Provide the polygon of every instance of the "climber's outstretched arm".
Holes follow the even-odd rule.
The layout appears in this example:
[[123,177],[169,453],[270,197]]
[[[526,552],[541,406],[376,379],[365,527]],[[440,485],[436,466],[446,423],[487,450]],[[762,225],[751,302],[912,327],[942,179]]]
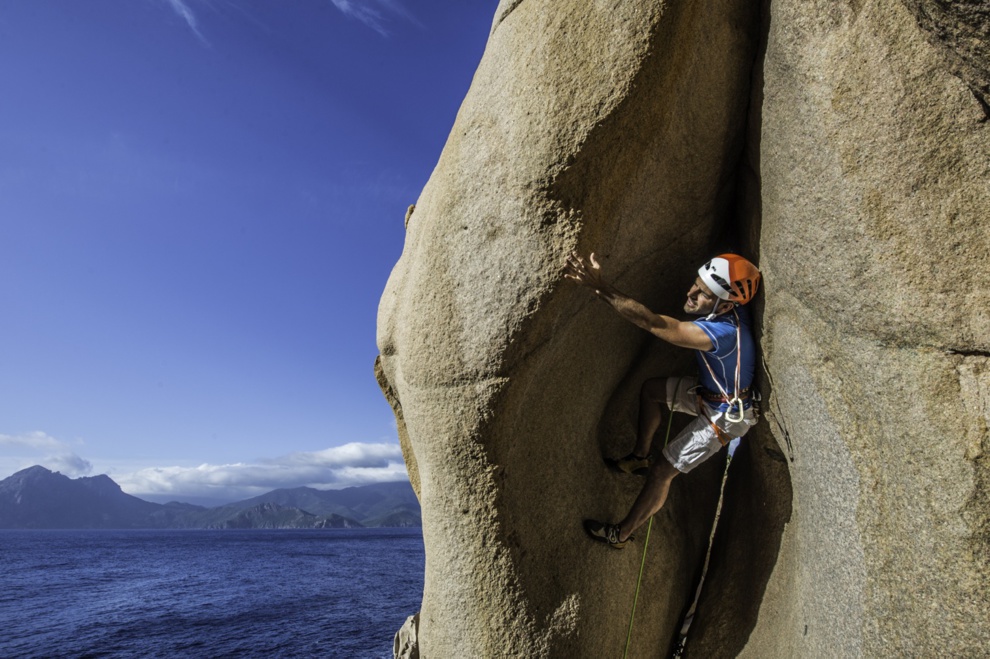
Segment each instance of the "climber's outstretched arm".
[[713,347],[710,339],[706,333],[694,323],[681,321],[669,316],[654,313],[643,304],[624,294],[601,277],[600,266],[592,253],[589,258],[590,265],[586,263],[583,258],[575,253],[569,257],[565,271],[566,277],[592,290],[598,297],[606,302],[625,319],[665,341],[681,347],[707,351]]

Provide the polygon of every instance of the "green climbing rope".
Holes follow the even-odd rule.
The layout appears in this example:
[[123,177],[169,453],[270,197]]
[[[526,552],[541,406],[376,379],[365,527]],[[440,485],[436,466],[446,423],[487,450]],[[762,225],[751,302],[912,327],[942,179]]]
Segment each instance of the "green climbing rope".
[[[651,515],[649,521],[642,554],[641,563],[632,608],[628,629],[623,659],[627,659],[630,646],[636,608],[642,580],[650,535],[653,522],[653,516]],[[664,442],[664,448],[668,444],[673,416],[673,411],[668,412],[668,422]]]
[[630,620],[627,635],[625,650],[622,659],[626,659],[630,646],[635,613],[642,577],[644,571],[646,555],[653,519],[651,515],[648,525],[641,562]]

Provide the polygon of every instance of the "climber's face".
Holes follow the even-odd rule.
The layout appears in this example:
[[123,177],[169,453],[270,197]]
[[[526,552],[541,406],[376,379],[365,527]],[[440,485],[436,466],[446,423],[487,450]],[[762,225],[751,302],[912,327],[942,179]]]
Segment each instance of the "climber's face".
[[700,278],[696,278],[695,282],[688,292],[684,308],[684,312],[694,315],[706,315],[710,314],[719,300],[715,294],[706,286]]

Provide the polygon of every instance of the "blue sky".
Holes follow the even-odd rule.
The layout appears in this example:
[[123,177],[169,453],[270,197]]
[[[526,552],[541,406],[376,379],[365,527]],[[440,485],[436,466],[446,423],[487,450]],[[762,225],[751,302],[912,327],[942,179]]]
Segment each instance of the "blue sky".
[[151,500],[229,500],[291,485],[333,487],[404,478],[393,419],[373,377],[377,302],[402,247],[404,214],[430,175],[482,53],[497,2],[420,0],[43,0],[0,2],[0,478],[36,463],[74,477],[107,473],[131,493]]

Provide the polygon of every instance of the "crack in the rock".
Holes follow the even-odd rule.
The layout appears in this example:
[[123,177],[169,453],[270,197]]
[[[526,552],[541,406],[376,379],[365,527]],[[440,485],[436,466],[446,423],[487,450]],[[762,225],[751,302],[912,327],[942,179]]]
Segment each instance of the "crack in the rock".
[[984,123],[990,120],[990,105],[981,90],[970,85],[969,89],[981,107],[984,113],[984,118],[980,119],[980,123]]
[[990,358],[990,351],[978,350],[971,350],[951,349],[945,349],[946,354],[958,355],[966,357],[985,357]]
[[[782,433],[787,449],[787,457],[793,464],[794,460],[794,452],[792,443],[789,432],[786,427],[783,413],[777,396],[773,396],[774,408],[768,416],[772,418]],[[775,390],[773,378],[769,368],[765,361],[763,365],[772,390]]]

